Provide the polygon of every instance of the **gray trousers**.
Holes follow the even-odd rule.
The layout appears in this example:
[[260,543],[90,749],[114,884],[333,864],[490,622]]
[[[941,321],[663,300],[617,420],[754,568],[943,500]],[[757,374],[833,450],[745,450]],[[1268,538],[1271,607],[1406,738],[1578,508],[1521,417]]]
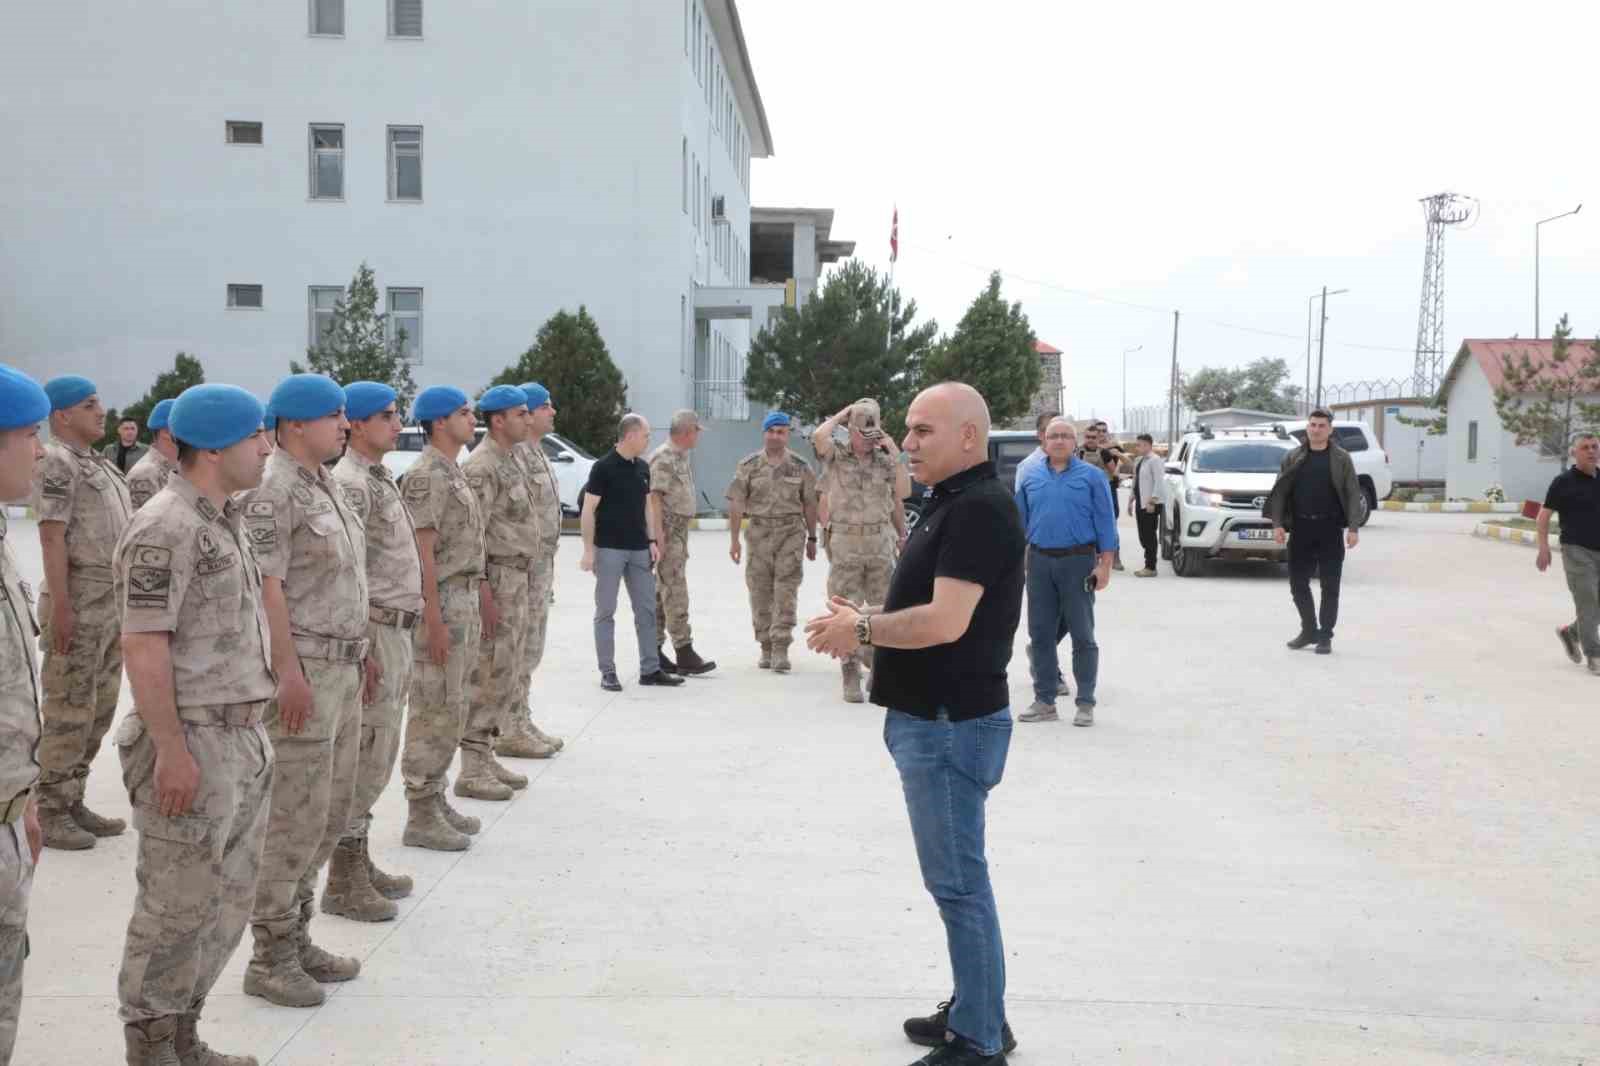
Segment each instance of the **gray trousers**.
[[640,676],[656,673],[660,668],[656,642],[656,580],[648,550],[633,551],[596,547],[595,552],[595,601],[594,634],[599,669],[603,673],[615,673],[615,615],[620,584],[625,584],[633,614],[640,659]]
[[1567,582],[1576,610],[1575,627],[1586,657],[1600,657],[1600,552],[1572,544],[1562,543],[1560,553]]

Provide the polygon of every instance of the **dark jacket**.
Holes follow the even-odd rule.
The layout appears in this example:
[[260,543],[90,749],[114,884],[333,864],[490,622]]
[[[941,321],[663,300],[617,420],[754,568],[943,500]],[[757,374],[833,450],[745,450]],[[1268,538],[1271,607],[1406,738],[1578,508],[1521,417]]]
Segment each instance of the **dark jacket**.
[[[1349,452],[1330,441],[1328,446],[1330,451],[1329,464],[1335,492],[1342,506],[1348,528],[1356,528],[1365,501]],[[1272,520],[1275,526],[1292,529],[1293,515],[1288,503],[1295,476],[1305,459],[1308,449],[1305,444],[1286,455],[1281,464],[1279,475],[1263,507],[1262,515]]]

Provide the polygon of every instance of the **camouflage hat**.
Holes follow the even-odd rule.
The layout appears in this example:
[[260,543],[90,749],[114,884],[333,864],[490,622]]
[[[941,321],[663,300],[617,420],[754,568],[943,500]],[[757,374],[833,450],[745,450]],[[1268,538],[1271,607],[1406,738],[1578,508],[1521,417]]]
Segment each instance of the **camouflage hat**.
[[847,425],[850,429],[867,433],[881,429],[881,414],[879,405],[874,399],[864,398],[855,402],[852,406]]

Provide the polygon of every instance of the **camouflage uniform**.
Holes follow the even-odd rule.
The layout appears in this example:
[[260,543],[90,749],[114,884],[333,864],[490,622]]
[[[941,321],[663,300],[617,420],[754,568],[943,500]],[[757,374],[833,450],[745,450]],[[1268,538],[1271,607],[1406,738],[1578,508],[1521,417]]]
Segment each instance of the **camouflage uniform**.
[[531,717],[531,681],[543,658],[553,585],[554,564],[562,529],[559,483],[552,465],[539,441],[531,438],[514,449],[523,465],[527,477],[532,521],[538,533],[538,549],[532,558],[528,572],[529,582],[527,635],[520,669],[507,720],[495,745],[496,753],[508,757],[547,757],[564,747],[564,742],[543,732]]
[[[40,598],[44,736],[39,749],[41,818],[47,822],[80,812],[89,769],[114,716],[121,684],[121,653],[117,606],[112,587],[113,550],[134,512],[125,481],[113,462],[63,441],[50,441],[36,471],[32,504],[40,522],[63,521],[68,565],[68,590],[45,588]],[[52,651],[52,596],[68,595],[75,615],[75,629],[66,655]]]
[[669,440],[660,445],[650,456],[651,491],[661,494],[663,534],[657,570],[657,643],[662,646],[669,632],[675,648],[685,648],[693,642],[688,614],[689,603],[686,576],[689,525],[696,512],[696,492],[689,452],[675,448]]
[[260,572],[240,526],[241,507],[232,501],[221,511],[179,474],[138,512],[118,548],[115,593],[126,633],[168,633],[175,705],[188,750],[200,770],[200,787],[187,814],[161,815],[154,777],[156,749],[137,708],[122,720],[116,739],[139,841],[136,874],[138,889],[128,928],[118,985],[121,1018],[126,1025],[197,1012],[239,942],[252,909],[268,825],[275,755],[262,721],[276,688],[270,665],[270,632],[262,604]]
[[276,701],[267,709],[266,722],[277,759],[267,843],[252,918],[259,962],[267,962],[270,944],[286,936],[301,937],[310,915],[318,873],[349,824],[359,757],[362,714],[362,661],[367,651],[368,598],[365,535],[335,482],[320,465],[313,473],[281,448],[269,457],[261,485],[247,496],[242,518],[263,576],[282,580],[293,641],[311,692],[311,709],[298,735],[283,730]]
[[[818,450],[824,466],[823,482],[830,502],[830,548],[829,595],[879,605],[885,601],[893,568],[896,537],[893,517],[900,503],[896,496],[897,463],[876,446],[864,460],[848,445],[836,445]],[[847,695],[851,688],[851,677],[859,677],[859,665],[871,665],[870,649],[862,648],[856,657],[843,664]]]
[[760,450],[740,461],[726,495],[730,503],[738,507],[750,521],[745,533],[745,568],[755,639],[775,657],[792,642],[806,541],[805,509],[816,505],[818,495],[815,476],[809,465],[788,449],[780,462],[771,464]]
[[127,477],[128,490],[132,506],[135,510],[139,509],[164,487],[177,469],[177,465],[153,446],[129,471]]
[[415,801],[443,794],[448,769],[460,743],[467,716],[467,680],[479,649],[481,628],[477,585],[484,575],[484,525],[478,502],[461,470],[430,444],[402,481],[402,496],[417,530],[435,530],[434,565],[441,613],[449,634],[450,652],[445,666],[436,666],[429,657],[425,623],[413,630],[414,663],[406,728],[401,761],[407,799]]
[[42,733],[39,711],[40,679],[32,642],[39,633],[30,590],[20,575],[6,539],[5,509],[0,508],[0,1065],[10,1061],[19,1021],[24,963],[27,952],[26,923],[35,862],[26,835],[22,816],[31,791],[41,775],[37,756]]

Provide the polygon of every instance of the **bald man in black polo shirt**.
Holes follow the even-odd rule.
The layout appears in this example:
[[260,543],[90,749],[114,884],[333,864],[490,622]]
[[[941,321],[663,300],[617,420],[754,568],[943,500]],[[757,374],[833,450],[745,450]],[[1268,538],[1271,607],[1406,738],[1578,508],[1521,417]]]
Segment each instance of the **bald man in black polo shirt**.
[[1571,448],[1575,464],[1553,480],[1537,519],[1537,569],[1543,573],[1552,562],[1548,538],[1550,519],[1559,514],[1563,569],[1575,604],[1576,621],[1557,628],[1558,637],[1573,663],[1585,663],[1590,673],[1600,675],[1600,437],[1587,433],[1579,435]]

